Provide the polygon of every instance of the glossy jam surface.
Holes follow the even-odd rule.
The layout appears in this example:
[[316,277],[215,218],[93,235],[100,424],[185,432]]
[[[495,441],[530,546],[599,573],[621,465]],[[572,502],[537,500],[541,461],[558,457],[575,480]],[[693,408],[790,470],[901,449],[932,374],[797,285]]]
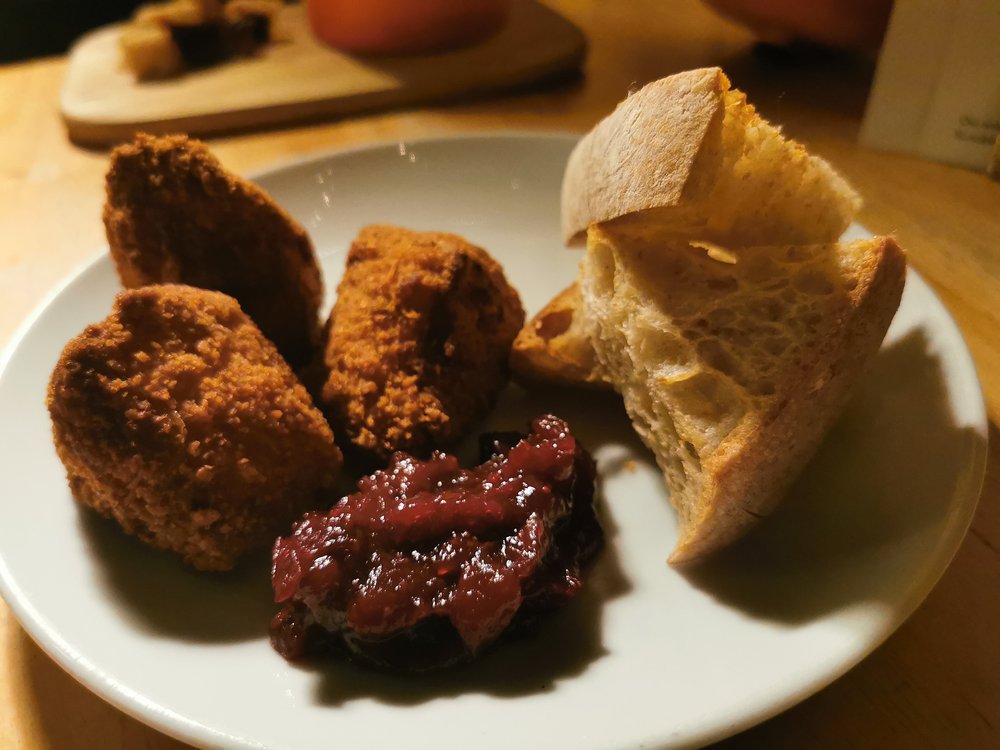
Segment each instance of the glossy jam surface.
[[276,601],[284,605],[272,623],[272,644],[287,658],[299,658],[330,649],[346,649],[362,660],[388,667],[419,670],[441,666],[473,655],[510,628],[568,599],[580,590],[582,568],[594,557],[604,540],[593,509],[595,465],[561,419],[546,415],[533,421],[531,433],[515,444],[507,432],[488,445],[496,453],[475,469],[462,469],[455,458],[438,452],[425,462],[397,452],[386,469],[359,481],[358,492],[343,499],[327,513],[310,513],[297,523],[290,536],[278,539],[274,547],[272,579]]

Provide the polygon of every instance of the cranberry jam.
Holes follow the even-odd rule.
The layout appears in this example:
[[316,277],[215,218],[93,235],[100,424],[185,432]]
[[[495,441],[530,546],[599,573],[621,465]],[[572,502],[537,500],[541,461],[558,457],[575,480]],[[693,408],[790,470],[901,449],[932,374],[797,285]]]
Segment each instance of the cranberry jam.
[[360,660],[383,667],[418,671],[447,665],[475,655],[500,636],[573,597],[582,587],[581,572],[603,545],[603,535],[594,512],[595,465],[562,419],[545,415],[533,421],[531,434],[518,441],[507,434],[486,442],[492,455],[476,468],[462,469],[455,458],[436,451],[427,462],[397,452],[386,469],[358,481],[358,492],[344,498],[327,513],[311,512],[296,524],[291,535],[275,541],[272,578],[276,601],[284,605],[271,623],[271,643],[286,658],[295,659],[343,649]]

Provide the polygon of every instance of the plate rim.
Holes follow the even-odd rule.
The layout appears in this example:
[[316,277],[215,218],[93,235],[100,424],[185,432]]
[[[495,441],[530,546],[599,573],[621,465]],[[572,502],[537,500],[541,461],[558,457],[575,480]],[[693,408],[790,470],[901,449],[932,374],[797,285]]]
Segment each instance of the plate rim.
[[287,158],[278,157],[273,161],[252,170],[241,176],[251,181],[256,181],[284,171],[288,171],[333,158],[394,147],[435,144],[447,142],[505,139],[510,140],[542,140],[578,142],[586,132],[561,129],[510,129],[458,130],[442,135],[430,135],[408,138],[403,136],[392,138],[382,138],[347,144]]
[[[826,688],[865,659],[899,629],[938,584],[963,544],[981,499],[988,456],[988,416],[983,389],[974,358],[953,315],[929,283],[911,264],[907,267],[907,284],[917,283],[934,300],[943,315],[942,320],[961,345],[960,359],[951,363],[966,372],[975,397],[967,424],[981,439],[976,442],[951,496],[975,498],[968,503],[965,515],[954,518],[933,553],[923,560],[924,569],[934,572],[915,583],[895,607],[887,621],[869,641],[832,669],[817,673],[797,690],[793,690],[730,722],[720,721],[717,728],[687,737],[684,746],[714,742],[736,734],[776,716]],[[8,567],[5,555],[0,549],[0,594],[22,628],[44,653],[84,687],[129,716],[176,739],[195,745],[211,744],[232,749],[267,748],[245,737],[219,731],[154,703],[139,692],[113,679],[70,645],[38,611],[21,590]],[[255,181],[340,157],[397,147],[500,139],[511,140],[564,142],[577,141],[582,134],[564,130],[510,130],[494,129],[410,138],[400,137],[351,144],[280,160],[249,172],[245,178]],[[26,338],[45,312],[78,280],[108,258],[108,248],[104,246],[79,262],[48,291],[16,328],[0,352],[0,385]],[[668,739],[664,731],[647,739],[655,743]],[[850,226],[871,235],[866,226],[854,221]],[[954,535],[953,544],[944,543]]]

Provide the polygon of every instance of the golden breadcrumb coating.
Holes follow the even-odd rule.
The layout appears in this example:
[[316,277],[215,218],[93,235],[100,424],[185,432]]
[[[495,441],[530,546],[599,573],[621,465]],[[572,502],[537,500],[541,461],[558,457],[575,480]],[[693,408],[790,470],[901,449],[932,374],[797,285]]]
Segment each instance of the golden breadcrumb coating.
[[73,496],[155,547],[175,551],[197,569],[229,570],[244,552],[266,547],[307,509],[325,509],[331,502],[342,459],[330,428],[284,360],[233,299],[223,294],[181,285],[161,285],[124,291],[117,297],[111,315],[68,342],[51,376],[47,400],[57,451],[66,468]]
[[500,265],[481,249],[452,234],[414,231],[388,226],[369,226],[362,230],[349,251],[345,273],[329,320],[325,362],[329,371],[321,399],[338,436],[366,455],[383,460],[399,449],[421,456],[452,443],[488,411],[508,379],[508,358],[512,342],[523,323],[524,313],[517,292],[507,283]]
[[294,368],[305,364],[317,352],[322,337],[318,311],[322,300],[322,280],[310,240],[305,231],[258,187],[226,171],[201,142],[182,136],[154,137],[140,133],[133,142],[114,149],[106,183],[107,196],[103,216],[111,253],[124,287],[163,283],[180,283],[223,292],[235,298]]

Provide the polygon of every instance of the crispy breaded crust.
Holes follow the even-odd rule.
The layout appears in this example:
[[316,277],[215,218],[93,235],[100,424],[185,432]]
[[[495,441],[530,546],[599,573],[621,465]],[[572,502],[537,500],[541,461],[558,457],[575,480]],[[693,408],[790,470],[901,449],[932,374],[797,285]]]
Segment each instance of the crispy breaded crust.
[[73,496],[155,547],[175,551],[194,567],[207,570],[230,569],[244,552],[269,546],[304,510],[324,508],[335,499],[334,486],[342,461],[328,424],[280,355],[230,296],[175,284],[127,290],[117,297],[111,315],[68,342],[51,376],[47,400],[57,451],[65,466]]
[[318,312],[322,299],[322,279],[307,232],[258,187],[225,170],[201,142],[180,135],[159,137],[139,134],[133,142],[114,149],[107,178],[107,198],[103,215],[111,253],[124,286],[133,287],[161,283],[180,283],[223,292],[235,298],[293,367],[304,365],[318,348],[321,336]]
[[517,292],[507,283],[500,265],[483,250],[452,234],[414,231],[388,226],[364,227],[350,249],[346,268],[329,321],[325,360],[329,373],[322,392],[322,403],[338,435],[366,455],[383,460],[399,449],[422,456],[453,442],[486,413],[507,381],[510,346],[525,316]]

